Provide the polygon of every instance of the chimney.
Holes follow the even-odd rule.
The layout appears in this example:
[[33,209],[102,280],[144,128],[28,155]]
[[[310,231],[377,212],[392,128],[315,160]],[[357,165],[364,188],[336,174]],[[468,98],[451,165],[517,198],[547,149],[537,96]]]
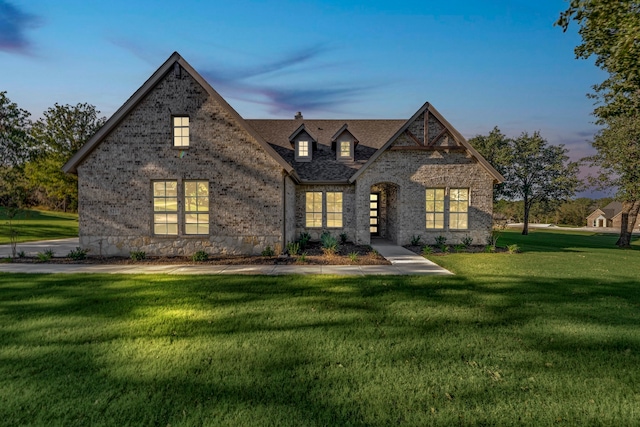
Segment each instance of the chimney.
[[302,120],[303,118],[303,116],[301,112],[299,110],[299,113],[298,111],[294,117],[294,119],[298,120]]

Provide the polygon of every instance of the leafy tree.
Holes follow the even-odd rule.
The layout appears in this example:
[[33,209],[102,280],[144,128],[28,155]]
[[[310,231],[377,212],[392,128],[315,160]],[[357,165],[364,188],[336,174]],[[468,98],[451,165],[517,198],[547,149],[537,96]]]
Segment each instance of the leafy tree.
[[46,201],[51,207],[64,210],[77,208],[77,179],[75,175],[64,174],[61,168],[95,133],[105,122],[105,117],[99,117],[99,113],[94,106],[86,103],[80,103],[74,106],[70,105],[60,105],[56,104],[44,112],[43,118],[34,123],[32,130],[32,135],[35,141],[37,150],[35,160],[28,165],[27,174],[30,180],[46,197]]
[[[497,126],[487,135],[477,135],[468,141],[497,171],[504,175],[506,164],[507,166],[509,155],[509,143],[508,139],[500,130]],[[494,202],[500,198],[503,194],[504,184],[498,184],[494,189]]]
[[600,187],[612,186],[617,187],[617,199],[621,201],[623,205],[622,224],[620,236],[616,244],[622,247],[630,247],[632,232],[637,220],[640,209],[640,117],[619,116],[606,118],[607,127],[597,133],[592,144],[597,150],[597,154],[588,158],[592,166],[598,167],[599,175],[595,178]]
[[532,136],[525,132],[517,138],[509,140],[509,152],[508,159],[504,172],[505,181],[503,191],[505,196],[512,199],[521,199],[523,203],[523,235],[528,235],[529,214],[534,203],[544,203],[552,201],[564,200],[574,195],[580,184],[578,177],[578,162],[569,162],[567,151],[562,145],[558,146],[549,145],[536,131]]

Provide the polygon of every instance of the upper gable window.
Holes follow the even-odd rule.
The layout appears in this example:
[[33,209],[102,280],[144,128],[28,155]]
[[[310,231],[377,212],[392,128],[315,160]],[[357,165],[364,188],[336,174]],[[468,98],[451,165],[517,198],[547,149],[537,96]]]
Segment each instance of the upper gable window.
[[309,141],[302,141],[302,140],[298,142],[298,157],[308,157],[309,155]]
[[299,162],[310,162],[312,158],[312,141],[307,139],[302,140],[297,140],[295,143],[295,160]]
[[341,140],[343,141],[338,141],[337,146],[337,156],[338,160],[348,160],[353,159],[354,155],[353,154],[353,145],[352,141],[346,140]]
[[173,116],[173,143],[174,147],[189,147],[189,116]]

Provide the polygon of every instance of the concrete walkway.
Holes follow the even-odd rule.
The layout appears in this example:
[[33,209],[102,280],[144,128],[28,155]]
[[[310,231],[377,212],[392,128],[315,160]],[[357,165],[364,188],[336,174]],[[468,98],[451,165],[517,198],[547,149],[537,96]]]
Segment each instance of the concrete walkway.
[[[120,274],[166,274],[187,275],[191,274],[214,275],[244,274],[251,275],[286,275],[290,274],[359,276],[372,275],[439,275],[452,273],[412,252],[386,241],[381,240],[372,243],[373,248],[390,261],[393,265],[235,265],[161,264],[157,265],[133,264],[128,265],[112,264],[38,264],[0,263],[0,272],[19,273],[97,273]],[[18,251],[23,250],[29,257],[48,249],[52,249],[57,256],[64,257],[78,245],[78,238],[26,243],[18,246]],[[10,245],[0,245],[0,257],[10,256]]]

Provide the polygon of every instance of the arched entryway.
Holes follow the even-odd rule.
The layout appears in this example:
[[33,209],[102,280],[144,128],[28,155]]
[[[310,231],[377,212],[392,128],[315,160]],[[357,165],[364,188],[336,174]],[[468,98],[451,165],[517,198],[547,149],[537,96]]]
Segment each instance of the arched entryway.
[[369,230],[372,238],[378,237],[386,239],[397,244],[398,236],[398,222],[399,190],[397,185],[389,182],[384,182],[371,185],[369,195]]

